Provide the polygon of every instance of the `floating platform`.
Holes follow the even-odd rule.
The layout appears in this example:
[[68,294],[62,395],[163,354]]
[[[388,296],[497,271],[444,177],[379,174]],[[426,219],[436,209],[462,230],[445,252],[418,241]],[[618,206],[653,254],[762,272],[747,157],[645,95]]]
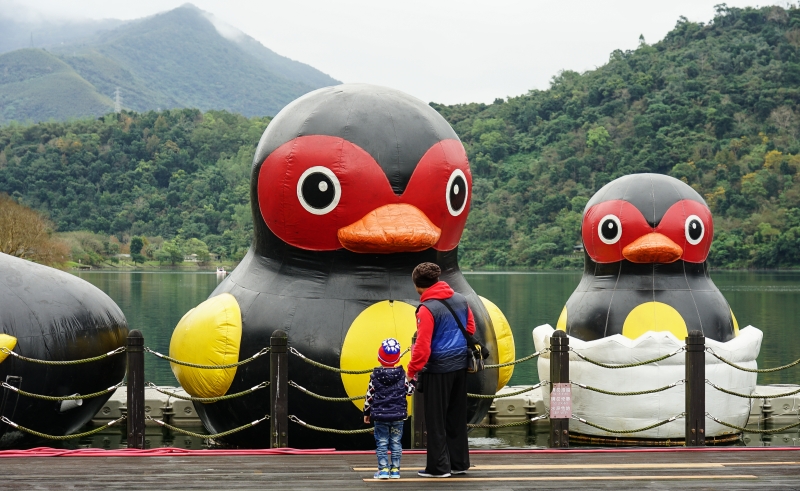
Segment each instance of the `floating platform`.
[[[145,415],[155,419],[159,419],[179,427],[187,426],[192,427],[202,426],[200,419],[191,401],[175,398],[148,387],[145,391]],[[105,424],[122,416],[127,413],[127,387],[120,387],[100,409],[91,422],[95,424]],[[189,397],[188,393],[180,387],[160,386],[160,389]],[[154,422],[146,419],[145,423],[149,426],[158,426]]]
[[[535,389],[518,395],[495,399],[487,416],[481,423],[501,424],[518,422],[545,413],[545,407],[541,389]],[[747,425],[755,428],[778,427],[797,422],[800,417],[800,394],[772,399],[753,399],[749,419]],[[170,419],[175,426],[200,427],[201,422],[191,401],[182,400],[166,395],[151,388],[145,388],[145,414],[156,419]],[[104,424],[120,417],[126,412],[127,396],[126,388],[121,386],[95,416],[92,421],[96,424]],[[754,393],[766,395],[784,393],[799,389],[800,385],[779,384],[781,385],[758,385]],[[498,392],[498,396],[524,390],[532,386],[506,386]],[[182,388],[163,386],[161,389],[181,395],[189,396]],[[146,420],[147,425],[156,425],[152,421]]]
[[[375,470],[375,457],[373,452],[333,452],[328,454],[274,455],[270,451],[233,454],[211,450],[190,452],[176,451],[172,456],[146,457],[147,451],[120,452],[114,457],[69,458],[70,453],[60,453],[61,457],[3,458],[3,479],[6,487],[14,489],[57,489],[69,482],[90,489],[158,489],[162,490],[277,489],[307,490],[398,489],[463,489],[478,490],[519,489],[735,489],[771,490],[776,489],[797,489],[797,477],[800,473],[800,449],[761,449],[730,448],[722,449],[554,450],[492,451],[471,451],[472,467],[466,475],[434,480],[419,478],[415,473],[425,465],[425,452],[404,452],[400,480],[380,481],[371,478]],[[75,456],[86,456],[87,452],[79,452]]]
[[[765,423],[774,427],[779,427],[797,422],[800,417],[800,393],[795,395],[769,399],[752,399],[751,410],[747,425],[764,429]],[[525,420],[527,414],[536,416],[544,413],[545,408],[541,390],[534,390],[523,394],[495,400],[489,413],[482,423],[503,424]],[[775,385],[757,385],[754,393],[766,395],[785,393],[800,389],[800,385],[779,384]],[[508,386],[499,391],[498,395],[520,391],[531,386]],[[706,390],[714,390],[712,387]]]

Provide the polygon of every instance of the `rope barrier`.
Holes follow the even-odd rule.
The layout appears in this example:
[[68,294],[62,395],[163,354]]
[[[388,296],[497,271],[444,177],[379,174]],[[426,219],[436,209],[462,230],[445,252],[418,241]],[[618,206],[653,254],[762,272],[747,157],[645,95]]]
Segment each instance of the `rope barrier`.
[[58,435],[51,435],[39,432],[17,424],[10,420],[3,415],[0,420],[16,429],[32,435],[51,440],[62,441],[89,436],[100,432],[126,419],[125,416],[110,422],[92,430],[86,432],[62,436]]
[[484,368],[487,369],[499,368],[513,365],[527,361],[540,355],[545,352],[549,351],[551,349],[548,348],[535,352],[525,357],[513,361],[500,364],[495,364],[485,365]]
[[[308,364],[330,371],[343,374],[365,374],[370,373],[375,369],[373,368],[362,370],[347,370],[326,365],[308,358],[293,347],[289,347],[289,352],[297,356]],[[408,348],[400,354],[400,359],[411,350]]]
[[147,419],[152,421],[163,427],[165,427],[173,431],[190,436],[203,439],[212,439],[221,438],[257,425],[262,422],[270,418],[269,414],[264,416],[264,417],[236,428],[223,432],[215,434],[204,434],[193,432],[176,427],[166,423],[163,421],[146,416]]
[[46,365],[74,365],[92,362],[107,358],[108,357],[126,351],[126,347],[122,346],[121,347],[99,356],[84,359],[61,361],[36,359],[23,356],[5,347],[0,347],[0,351],[7,355],[11,355],[21,360]]
[[84,395],[79,394],[72,396],[50,396],[32,393],[24,391],[5,382],[0,383],[3,388],[11,390],[24,396],[39,399],[53,401],[82,400],[104,395],[114,391],[118,388],[124,385],[124,380],[119,383],[107,389],[93,393]]
[[783,432],[783,431],[800,426],[800,422],[779,428],[771,429],[765,429],[763,430],[759,429],[747,428],[725,422],[718,419],[709,413],[707,412],[704,414],[710,419],[724,426],[744,432],[750,433],[767,434]]
[[572,415],[572,419],[607,432],[617,434],[628,434],[640,432],[655,428],[666,424],[676,420],[685,416],[685,411],[679,414],[670,418],[645,427],[632,430],[615,430],[590,422],[582,418]]
[[363,434],[368,433],[372,433],[374,430],[374,428],[369,428],[354,430],[341,430],[329,428],[325,428],[312,425],[305,422],[301,420],[297,417],[293,415],[289,415],[288,418],[293,422],[313,430],[323,432],[344,435]]
[[589,358],[576,351],[571,346],[569,349],[582,359],[590,363],[604,368],[615,369],[636,367],[658,362],[672,357],[685,350],[685,345],[669,354],[660,357],[645,361],[634,363],[618,365],[607,364],[596,361]]
[[302,392],[312,397],[316,398],[320,400],[331,402],[346,402],[364,399],[365,395],[356,396],[350,397],[333,397],[323,396],[315,393],[303,387],[289,379],[288,384],[291,386],[296,388]]
[[796,360],[789,364],[778,367],[766,369],[752,369],[741,366],[727,360],[714,352],[711,348],[707,347],[705,351],[711,354],[722,362],[742,371],[754,373],[771,373],[790,368],[799,364],[800,364],[800,359]]
[[224,369],[236,367],[248,363],[269,352],[270,348],[264,348],[249,358],[235,363],[223,365],[208,365],[196,364],[178,360],[162,354],[153,350],[146,346],[144,350],[160,358],[176,364],[201,369]]
[[544,385],[550,383],[547,381],[541,381],[540,383],[528,388],[518,391],[501,395],[495,394],[496,395],[477,394],[467,393],[468,398],[483,399],[493,399],[510,397],[522,394],[536,389]]
[[684,379],[660,388],[642,391],[626,392],[618,392],[608,391],[583,384],[577,383],[570,381],[571,384],[585,389],[604,394],[615,396],[633,396],[649,394],[661,392],[685,383],[685,379]]
[[536,421],[541,420],[546,418],[550,415],[546,413],[544,414],[530,419],[517,422],[501,424],[468,424],[467,427],[470,428],[482,428],[495,429],[527,425]]
[[772,399],[776,398],[789,396],[794,395],[800,393],[800,389],[790,392],[771,395],[764,395],[754,394],[748,395],[735,392],[725,389],[721,387],[706,379],[705,383],[722,392],[731,395],[743,398],[752,399]]
[[203,403],[212,403],[235,398],[249,394],[253,392],[267,387],[270,383],[265,381],[247,390],[232,394],[216,397],[202,398],[200,397],[186,396],[171,392],[162,389],[150,382],[146,383],[149,387],[161,393],[178,399]]

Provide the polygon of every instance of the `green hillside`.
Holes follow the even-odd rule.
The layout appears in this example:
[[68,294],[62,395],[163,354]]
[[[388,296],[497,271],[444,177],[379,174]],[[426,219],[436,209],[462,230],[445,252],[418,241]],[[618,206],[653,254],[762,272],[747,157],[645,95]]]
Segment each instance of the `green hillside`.
[[[705,196],[714,213],[716,236],[709,261],[716,267],[800,267],[800,115],[800,8],[731,9],[721,6],[715,19],[706,25],[681,19],[664,40],[627,52],[615,51],[606,65],[587,73],[562,72],[555,77],[550,88],[492,104],[432,105],[452,123],[467,147],[474,176],[472,209],[460,250],[464,267],[562,268],[579,266],[583,259],[570,254],[578,242],[582,209],[594,191],[614,178],[634,172],[660,172],[683,179]],[[251,230],[248,181],[250,161],[259,137],[268,120],[217,112],[173,110],[107,116],[99,120],[0,127],[0,191],[49,214],[61,231],[84,229],[125,238],[138,235],[203,239],[211,250],[234,257],[246,248]]]
[[[0,99],[3,106],[0,124],[10,121],[37,121],[103,115],[114,106],[108,102],[118,86],[121,91],[124,108],[141,112],[157,109],[192,107],[204,110],[224,109],[250,116],[274,115],[286,104],[303,94],[322,86],[335,85],[338,81],[307,65],[278,55],[243,33],[230,39],[220,34],[212,23],[213,17],[191,5],[187,4],[174,10],[121,25],[111,30],[98,30],[88,37],[49,49],[60,59],[57,70],[71,76],[43,77],[52,73],[31,69],[16,69],[14,63],[56,65],[44,51],[38,50],[39,56],[31,58],[31,50],[20,50],[0,56],[0,60],[8,58],[16,85],[7,89],[8,99]],[[6,37],[15,33],[0,31],[0,46]],[[3,74],[0,69],[0,83],[8,83]],[[24,95],[24,100],[13,100],[15,94]]]
[[74,71],[71,67],[52,55],[40,49],[24,49],[0,55],[0,124],[12,121],[34,121],[61,120],[91,116],[105,113],[113,109],[113,102],[108,98],[98,93],[93,86]]

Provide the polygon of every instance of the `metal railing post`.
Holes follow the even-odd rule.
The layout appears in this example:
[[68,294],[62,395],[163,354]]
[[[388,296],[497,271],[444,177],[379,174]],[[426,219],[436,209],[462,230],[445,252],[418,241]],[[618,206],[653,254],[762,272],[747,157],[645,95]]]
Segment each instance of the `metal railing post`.
[[686,338],[685,373],[686,382],[685,397],[685,446],[705,446],[705,339],[701,331],[691,331]]
[[[424,406],[424,395],[416,390],[412,397],[412,406],[413,410],[412,421],[412,427],[411,444],[413,449],[422,449],[427,448],[427,432],[425,423]],[[411,346],[412,354],[417,335],[415,333],[412,338]]]
[[281,330],[275,330],[270,339],[270,406],[271,448],[281,448],[288,447],[288,371],[287,334]]
[[127,448],[145,449],[145,411],[144,380],[144,367],[143,334],[138,330],[133,330],[128,333],[127,342],[127,426],[128,431],[127,442]]
[[[550,434],[551,448],[569,448],[569,423],[571,416],[571,394],[569,372],[569,339],[564,331],[556,330],[551,337],[550,358],[550,389],[551,393],[550,406]],[[561,408],[568,408],[566,412],[560,410],[554,411],[554,397],[567,398],[565,403],[556,403]]]

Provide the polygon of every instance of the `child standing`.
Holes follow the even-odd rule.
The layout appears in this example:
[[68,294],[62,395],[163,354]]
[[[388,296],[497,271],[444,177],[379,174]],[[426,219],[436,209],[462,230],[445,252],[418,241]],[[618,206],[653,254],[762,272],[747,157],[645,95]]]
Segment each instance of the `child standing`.
[[[400,478],[400,464],[402,452],[401,438],[403,433],[404,421],[407,417],[407,405],[406,396],[412,394],[414,389],[413,383],[406,382],[406,374],[402,366],[395,366],[399,361],[401,350],[399,342],[392,337],[383,341],[378,351],[378,359],[381,366],[374,369],[371,375],[363,411],[365,423],[374,422],[374,435],[376,442],[376,452],[378,463],[378,472],[374,474],[374,479]],[[387,450],[391,450],[391,467],[390,469]]]

